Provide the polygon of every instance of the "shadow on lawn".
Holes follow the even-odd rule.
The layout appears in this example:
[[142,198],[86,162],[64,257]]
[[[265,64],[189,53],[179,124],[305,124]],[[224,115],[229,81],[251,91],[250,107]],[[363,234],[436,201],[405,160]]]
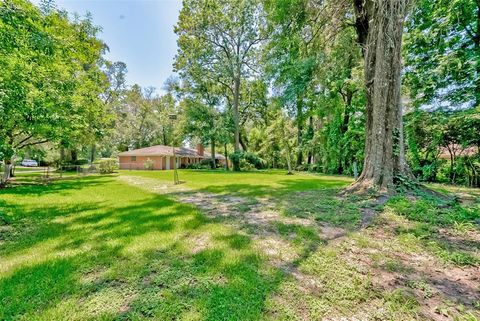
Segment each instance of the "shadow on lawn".
[[[131,205],[120,207],[104,207],[97,203],[85,203],[68,206],[50,206],[32,213],[19,205],[6,205],[12,212],[25,212],[22,217],[33,215],[43,217],[35,222],[42,225],[23,240],[9,244],[7,248],[0,250],[3,259],[13,259],[11,272],[7,272],[0,280],[0,319],[13,319],[23,316],[27,318],[50,319],[56,308],[68,318],[70,314],[87,313],[80,319],[92,318],[122,319],[143,318],[178,319],[193,313],[205,320],[247,320],[258,319],[264,309],[267,296],[275,290],[282,277],[281,271],[269,269],[244,240],[245,236],[233,233],[227,238],[218,237],[213,240],[220,248],[207,248],[194,253],[184,249],[190,247],[188,235],[198,229],[212,223],[191,206],[175,202],[164,196],[152,195]],[[52,193],[61,189],[65,194],[74,193],[73,189],[82,189],[105,181],[88,178],[74,182],[58,182],[48,186],[22,187],[15,191],[9,190],[10,194],[37,193]],[[107,306],[99,308],[94,301],[106,293],[118,293],[120,298],[106,298]],[[16,262],[15,254],[22,256],[26,253],[37,257],[34,264],[27,259]],[[45,244],[53,244],[43,259],[35,256],[43,255],[42,248]],[[72,299],[75,303],[71,306],[66,306]],[[116,309],[108,311],[110,305]]]
[[[69,318],[75,314],[77,319],[88,320],[106,319],[111,320],[149,319],[256,320],[261,318],[267,309],[267,298],[276,292],[291,271],[285,270],[299,265],[325,244],[313,228],[292,224],[278,224],[272,227],[280,236],[302,246],[301,255],[289,266],[275,266],[256,253],[252,241],[257,225],[250,226],[248,236],[239,231],[216,235],[206,241],[207,247],[192,251],[198,242],[192,235],[208,232],[213,233],[218,226],[229,218],[213,219],[203,216],[193,206],[176,202],[166,195],[151,194],[126,206],[86,202],[79,204],[47,207],[34,213],[19,205],[0,205],[18,213],[26,212],[20,217],[40,216],[39,225],[32,234],[27,230],[20,241],[9,244],[7,249],[0,249],[3,259],[29,251],[33,254],[45,243],[54,245],[48,257],[35,263],[20,262],[15,270],[0,279],[0,319],[34,318],[41,320]],[[235,184],[227,186],[210,186],[203,190],[213,193],[225,192],[250,197],[276,197],[294,191],[301,193],[307,190],[330,190],[346,185],[343,181],[329,182],[316,179],[280,180],[281,187],[271,192],[271,187],[262,185]],[[58,182],[48,186],[21,187],[31,194],[60,193],[65,197],[75,190],[110,182],[111,178],[100,180],[93,176],[73,182]],[[318,196],[334,198],[334,194],[311,193],[308,197],[311,202],[321,201]],[[338,205],[328,203],[318,209],[330,211]],[[285,198],[290,203],[299,202],[300,194]],[[443,292],[442,285],[448,282],[439,279],[438,289]],[[8,190],[1,193],[25,194]],[[374,288],[380,293],[384,289]],[[473,289],[461,288],[466,292]]]
[[339,188],[347,185],[346,181],[338,180],[330,180],[328,181],[320,179],[312,179],[284,180],[278,181],[279,187],[273,187],[269,185],[262,185],[260,179],[260,184],[237,184],[233,183],[228,185],[217,185],[213,184],[204,188],[199,190],[200,191],[221,194],[228,194],[249,197],[271,197],[280,196],[290,192],[299,191],[305,191],[323,189]]
[[0,195],[38,195],[53,194],[66,195],[64,194],[76,190],[86,188],[111,182],[114,179],[110,176],[96,176],[74,177],[68,177],[68,176],[63,179],[51,182],[47,185],[39,184],[28,184],[9,187],[4,189],[0,189]]

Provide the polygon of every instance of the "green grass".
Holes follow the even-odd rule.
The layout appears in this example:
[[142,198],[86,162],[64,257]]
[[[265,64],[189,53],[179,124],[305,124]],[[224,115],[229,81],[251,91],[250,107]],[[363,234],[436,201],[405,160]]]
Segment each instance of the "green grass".
[[449,227],[454,234],[465,234],[469,231],[476,231],[480,218],[480,206],[465,207],[455,204],[451,206],[445,207],[442,201],[437,201],[431,198],[412,201],[404,197],[400,196],[389,200],[387,207],[396,214],[404,217],[414,223],[412,227],[404,228],[400,228],[396,231],[402,235],[411,236],[422,244],[425,248],[445,261],[460,266],[474,266],[480,264],[480,258],[479,253],[475,253],[474,249],[480,245],[475,242],[459,242],[456,244],[442,238],[439,233],[439,229]]
[[[19,316],[24,320],[50,320],[55,317],[68,315],[68,319],[108,318],[121,317],[122,306],[130,306],[125,318],[140,318],[155,317],[163,320],[182,315],[198,315],[209,319],[230,315],[246,321],[259,316],[265,296],[274,289],[278,279],[278,272],[270,270],[248,244],[242,246],[241,242],[229,242],[238,234],[224,226],[209,223],[191,206],[174,202],[166,197],[151,194],[119,183],[108,177],[88,177],[75,181],[59,182],[49,186],[20,187],[1,192],[2,199],[1,210],[9,222],[9,230],[2,231],[0,292],[2,296],[0,319],[12,319]],[[197,235],[210,235],[208,249],[192,254],[189,244]],[[108,303],[104,308],[100,302]]]
[[[223,194],[234,194],[249,197],[272,197],[284,195],[296,191],[305,191],[329,188],[340,188],[349,184],[352,180],[349,178],[338,176],[313,175],[300,173],[296,175],[286,175],[286,171],[261,171],[248,173],[242,172],[238,173],[221,171],[179,170],[179,176],[180,180],[185,182],[184,185],[189,188],[201,191]],[[173,181],[173,171],[121,171],[122,175],[130,175],[156,179],[167,182]]]
[[[383,230],[380,224],[366,230],[359,230],[361,198],[339,197],[337,192],[352,181],[348,178],[307,174],[288,176],[282,171],[235,173],[184,170],[179,173],[184,184],[173,187],[173,171],[124,171],[108,176],[69,176],[65,179],[44,184],[29,184],[38,181],[38,173],[19,173],[20,185],[0,191],[0,320],[298,320],[367,315],[381,320],[422,319],[419,313],[423,298],[432,295],[429,281],[409,281],[399,288],[384,288],[373,282],[377,268],[392,273],[410,274],[416,272],[399,260],[392,251],[421,254],[426,251],[441,256],[449,255],[448,264],[475,265],[476,261],[469,262],[470,251],[456,248],[435,238],[440,227],[447,227],[460,233],[476,231],[475,217],[469,211],[452,213],[428,204],[414,205],[410,211],[404,200],[395,199],[385,207],[392,219],[405,221],[385,244],[370,233]],[[218,195],[239,197],[246,200],[238,206],[237,212],[247,216],[251,208],[267,200],[285,221],[263,223],[259,225],[233,225],[231,220],[210,218],[195,207],[177,200],[175,194],[186,190]],[[293,259],[286,264],[279,264],[259,249],[261,238],[277,240]],[[346,230],[346,236],[337,242],[326,241],[318,229],[326,226]],[[367,254],[355,254],[353,258],[376,257],[368,268],[351,261],[349,254],[354,244]],[[300,225],[296,220],[310,220],[313,225]],[[167,192],[155,190],[156,186],[167,186]],[[138,185],[131,185],[126,179],[140,180]],[[425,217],[419,214],[426,209],[432,212]],[[436,239],[435,247],[427,244]]]

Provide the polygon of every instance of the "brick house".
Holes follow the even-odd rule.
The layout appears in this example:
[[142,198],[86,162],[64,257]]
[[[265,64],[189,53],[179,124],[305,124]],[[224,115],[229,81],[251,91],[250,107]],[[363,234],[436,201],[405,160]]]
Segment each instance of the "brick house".
[[[211,158],[211,154],[204,151],[203,145],[197,145],[197,149],[193,149],[182,147],[175,147],[160,145],[153,146],[119,153],[119,165],[120,169],[145,169],[145,162],[150,159],[153,163],[153,169],[158,170],[169,170],[174,168],[174,151],[177,158],[177,168],[183,168],[192,163],[198,163],[204,159],[208,159]],[[225,164],[226,158],[220,154],[216,154],[215,157],[217,162],[221,164]]]

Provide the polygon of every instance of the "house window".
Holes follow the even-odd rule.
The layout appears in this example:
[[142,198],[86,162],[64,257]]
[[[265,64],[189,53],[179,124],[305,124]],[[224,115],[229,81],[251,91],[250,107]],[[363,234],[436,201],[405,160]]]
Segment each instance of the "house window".
[[131,156],[131,161],[134,162],[136,161],[136,156]]

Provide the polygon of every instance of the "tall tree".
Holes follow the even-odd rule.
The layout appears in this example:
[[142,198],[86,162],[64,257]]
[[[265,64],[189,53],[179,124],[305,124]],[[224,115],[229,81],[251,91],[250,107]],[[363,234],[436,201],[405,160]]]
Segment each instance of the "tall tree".
[[480,0],[418,0],[412,13],[406,23],[406,29],[404,55],[405,64],[406,84],[414,106],[427,106],[431,108],[447,108],[451,109],[471,107],[480,105]]
[[[257,72],[256,65],[260,45],[264,39],[265,21],[260,0],[233,0],[229,1],[197,0],[184,0],[178,23],[174,30],[178,36],[178,53],[176,57],[175,66],[181,76],[205,77],[224,85],[225,94],[233,109],[234,131],[234,152],[240,152],[240,114],[239,110],[242,79],[246,79]],[[240,170],[239,162],[234,162],[234,170]]]
[[358,41],[362,48],[364,56],[364,69],[367,104],[366,105],[366,129],[365,156],[363,170],[358,180],[350,187],[352,191],[374,188],[387,191],[394,191],[397,176],[410,175],[405,156],[405,151],[403,139],[403,114],[401,100],[401,48],[404,23],[410,0],[353,0],[356,19],[355,24],[358,36]]
[[297,129],[297,167],[303,163],[303,152],[302,148],[303,142],[304,128],[306,121],[306,97],[314,77],[314,72],[319,62],[320,53],[315,50],[315,41],[323,24],[318,20],[319,15],[311,16],[313,12],[308,8],[313,4],[305,0],[297,1],[266,1],[269,14],[269,23],[274,32],[272,32],[272,39],[269,43],[268,48],[267,59],[269,66],[268,70],[274,81],[275,94],[279,96],[285,106],[294,115]]
[[99,62],[105,45],[96,37],[99,29],[93,25],[90,17],[70,20],[65,12],[56,10],[50,1],[45,1],[41,10],[27,1],[19,0],[8,0],[0,3],[0,68],[2,72],[0,78],[0,153],[8,168],[13,155],[21,149],[49,141],[58,142],[72,134],[88,128],[94,131],[100,128],[101,119],[104,115],[104,106],[99,99],[99,95],[104,89],[104,75],[99,68]]

